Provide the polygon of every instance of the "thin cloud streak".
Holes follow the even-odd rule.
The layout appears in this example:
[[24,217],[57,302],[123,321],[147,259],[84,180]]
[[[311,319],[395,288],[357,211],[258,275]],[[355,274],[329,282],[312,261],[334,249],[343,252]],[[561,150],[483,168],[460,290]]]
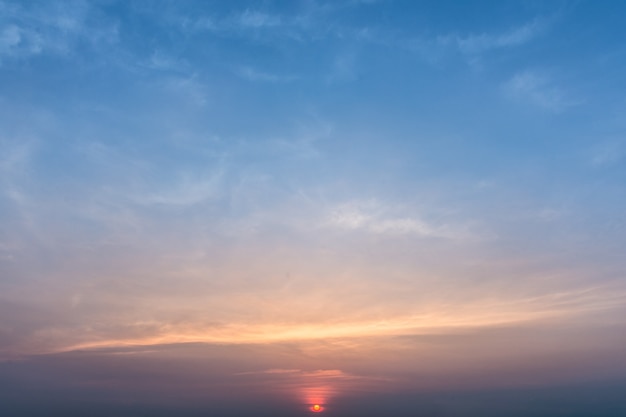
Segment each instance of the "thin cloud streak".
[[342,229],[355,231],[362,230],[377,234],[400,235],[406,234],[415,236],[454,239],[472,238],[471,234],[459,227],[455,227],[445,224],[430,224],[417,217],[398,217],[388,214],[392,209],[374,201],[352,202],[341,204],[331,210],[327,221],[328,225]]
[[532,104],[553,112],[561,112],[571,107],[582,104],[581,102],[568,97],[566,93],[561,89],[555,86],[553,82],[545,75],[532,71],[525,71],[514,75],[511,79],[504,84],[504,91],[514,98],[525,100]]
[[497,49],[521,46],[539,36],[546,26],[542,19],[536,19],[519,27],[515,27],[504,33],[498,34],[481,34],[477,35],[471,34],[467,36],[442,37],[440,40],[443,44],[450,42],[456,43],[461,52],[468,54],[478,54]]

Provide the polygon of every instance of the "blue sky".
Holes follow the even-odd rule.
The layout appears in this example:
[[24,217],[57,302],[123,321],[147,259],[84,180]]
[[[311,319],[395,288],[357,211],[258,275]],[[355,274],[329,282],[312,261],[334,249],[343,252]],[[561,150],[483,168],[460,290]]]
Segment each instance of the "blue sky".
[[[420,375],[433,375],[437,387],[457,370],[497,384],[526,381],[520,364],[551,357],[556,346],[567,361],[533,374],[541,381],[626,377],[623,355],[626,293],[624,249],[626,217],[626,82],[625,5],[615,1],[490,2],[336,1],[136,1],[0,1],[0,316],[0,360],[100,349],[146,349],[190,343],[263,346],[251,371],[274,378],[276,368],[302,379],[378,378],[421,390]],[[264,352],[268,343],[297,343],[305,356],[269,364]],[[432,349],[405,341],[429,335],[462,339]],[[323,362],[338,352],[350,358],[349,365]],[[419,356],[432,357],[437,369],[424,368]],[[494,375],[472,368],[482,360]],[[473,354],[459,360],[455,349],[468,349]],[[404,372],[395,365],[395,357],[404,357]]]

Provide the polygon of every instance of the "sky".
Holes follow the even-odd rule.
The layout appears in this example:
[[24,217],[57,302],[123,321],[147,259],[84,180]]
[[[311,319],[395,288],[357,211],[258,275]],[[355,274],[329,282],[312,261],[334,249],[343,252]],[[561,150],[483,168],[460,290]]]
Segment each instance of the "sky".
[[318,403],[326,416],[626,416],[626,285],[626,4],[621,2],[557,1],[262,0],[258,1],[22,1],[0,0],[0,414],[23,416],[307,416]]

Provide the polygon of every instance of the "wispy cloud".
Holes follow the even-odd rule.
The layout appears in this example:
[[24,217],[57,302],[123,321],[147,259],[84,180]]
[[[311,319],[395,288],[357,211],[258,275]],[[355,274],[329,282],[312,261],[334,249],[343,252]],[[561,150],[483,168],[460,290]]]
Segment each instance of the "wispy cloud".
[[241,26],[245,27],[256,28],[269,28],[278,26],[282,24],[283,22],[280,16],[266,13],[256,10],[247,9],[239,15],[237,20]]
[[626,140],[622,139],[615,139],[613,140],[609,140],[603,141],[594,146],[588,153],[589,158],[591,165],[598,167],[608,167],[619,163],[626,158]]
[[167,92],[187,102],[199,107],[203,107],[209,103],[209,99],[208,88],[206,84],[199,80],[196,74],[190,74],[188,75],[172,76],[159,79],[160,87]]
[[407,215],[399,215],[396,210],[375,200],[369,201],[355,201],[344,203],[330,209],[326,223],[331,226],[346,230],[363,231],[370,233],[388,235],[412,235],[422,237],[432,237],[454,239],[466,238],[471,236],[468,231],[459,227],[455,228],[448,224],[425,221],[420,215],[410,214],[411,210],[400,210],[408,211]]
[[38,34],[29,30],[21,28],[13,24],[3,27],[0,36],[0,54],[7,56],[26,55],[32,55],[41,52],[42,48],[42,40]]
[[182,15],[170,21],[186,32],[191,33],[207,32],[229,37],[242,38],[263,42],[280,40],[295,41],[299,43],[315,40],[330,39],[339,39],[366,40],[379,43],[370,32],[372,28],[368,26],[357,26],[338,23],[335,14],[348,8],[363,7],[367,2],[344,2],[320,3],[313,1],[304,3],[287,13],[261,7],[251,8],[227,14],[204,13],[199,16]]
[[570,107],[581,104],[581,101],[572,99],[564,89],[557,85],[550,76],[542,72],[527,70],[516,74],[503,84],[503,91],[510,97],[519,100],[525,101],[552,112],[561,112]]
[[173,56],[168,54],[163,51],[155,50],[150,57],[146,64],[149,68],[158,70],[175,71],[173,72],[189,71],[190,65],[187,61]]
[[216,198],[219,194],[222,174],[219,170],[211,175],[203,177],[198,177],[194,175],[186,174],[181,175],[181,178],[172,185],[165,187],[163,186],[152,192],[148,192],[142,195],[135,196],[134,199],[138,204],[154,205],[188,206],[198,204]]
[[457,46],[460,51],[466,54],[477,54],[497,49],[520,46],[532,40],[542,33],[545,27],[545,23],[541,19],[536,19],[521,26],[515,27],[510,29],[506,32],[493,34],[486,33],[476,34],[470,34],[466,36],[461,36],[457,35],[440,38],[441,42],[446,43],[451,42]]
[[290,82],[298,79],[297,77],[292,75],[284,75],[261,71],[249,66],[244,66],[237,69],[236,73],[243,78],[249,81],[256,82],[283,83]]
[[298,15],[290,17],[261,10],[248,8],[240,12],[225,16],[209,15],[202,15],[198,17],[183,16],[178,19],[177,24],[182,30],[190,32],[201,32],[205,31],[227,36],[244,37],[250,36],[255,38],[264,36],[262,34],[269,34],[273,37],[279,37],[284,36],[288,38],[295,39],[299,38],[298,32],[305,29],[306,16],[302,16]]
[[431,37],[420,37],[405,41],[399,41],[391,42],[401,44],[418,53],[426,60],[435,63],[440,61],[451,54],[460,53],[472,64],[476,64],[484,54],[520,47],[532,41],[546,31],[547,23],[545,19],[537,18],[520,26],[515,26],[506,31],[498,33],[490,32],[462,34],[455,33],[441,34]]
[[0,6],[2,13],[0,20],[0,58],[23,58],[44,53],[67,54],[75,44],[82,42],[86,42],[95,46],[105,43],[113,43],[117,41],[118,31],[116,22],[95,18],[96,12],[88,3],[80,1],[59,3],[33,3],[29,4],[3,3]]

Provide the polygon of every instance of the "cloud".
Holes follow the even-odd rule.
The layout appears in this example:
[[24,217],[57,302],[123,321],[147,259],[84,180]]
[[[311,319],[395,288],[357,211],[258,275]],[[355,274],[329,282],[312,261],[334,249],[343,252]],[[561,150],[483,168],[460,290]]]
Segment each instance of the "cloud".
[[39,2],[18,4],[0,4],[2,15],[0,19],[0,58],[26,58],[44,53],[61,54],[66,54],[77,44],[83,42],[99,47],[104,43],[113,43],[117,41],[118,31],[116,23],[103,18],[89,3],[81,1],[59,3]]
[[337,55],[334,59],[327,78],[328,83],[356,81],[358,72],[357,70],[356,55],[354,52],[344,52]]
[[532,104],[552,112],[561,112],[570,107],[581,104],[581,102],[570,98],[562,88],[558,87],[548,75],[540,72],[527,70],[516,74],[503,84],[503,91],[511,98],[528,102]]
[[4,27],[0,33],[0,56],[21,56],[34,55],[40,53],[43,48],[41,37],[36,32],[13,25],[9,25]]
[[210,103],[207,85],[199,80],[195,74],[189,74],[191,75],[179,76],[172,76],[164,78],[159,81],[161,87],[164,91],[197,107],[203,107]]
[[289,38],[300,38],[295,33],[305,28],[303,23],[306,19],[306,16],[295,16],[291,18],[287,18],[281,15],[269,13],[260,10],[246,9],[244,11],[228,16],[202,15],[198,17],[180,16],[174,23],[183,30],[190,33],[206,31],[222,35],[241,37],[246,37],[251,36],[256,38],[265,34],[269,33],[273,36],[285,36]]
[[244,27],[255,28],[255,29],[262,28],[270,28],[282,25],[282,20],[280,16],[269,14],[259,11],[247,9],[237,18],[239,24]]
[[236,73],[243,78],[249,81],[256,82],[282,83],[289,82],[296,80],[297,78],[296,76],[288,75],[283,75],[260,71],[254,68],[248,66],[244,66],[237,69]]
[[188,206],[198,204],[214,198],[218,195],[220,189],[222,173],[217,171],[211,175],[204,177],[193,176],[188,174],[184,175],[170,187],[162,187],[152,192],[147,192],[134,198],[135,201],[140,204],[151,205],[157,204],[161,205],[182,206]]
[[16,140],[0,140],[0,172],[3,173],[2,178],[6,180],[14,176],[24,174],[29,164],[34,152],[35,146],[33,140],[24,140],[20,141]]
[[189,63],[185,60],[172,56],[160,50],[155,50],[147,61],[146,66],[151,69],[176,72],[189,71],[190,67]]
[[[0,237],[0,239],[7,239],[11,234],[16,241],[9,246],[20,246],[26,235],[42,237],[36,226],[37,220],[37,213],[40,209],[37,201],[33,197],[31,189],[33,185],[32,179],[33,163],[37,153],[39,144],[36,140],[28,139],[20,140],[0,140],[0,210],[7,209],[4,215],[11,215],[12,220],[7,222],[4,228],[5,236]],[[7,233],[10,229],[14,233]]]
[[412,235],[420,237],[432,237],[454,239],[469,238],[469,233],[461,228],[456,228],[444,223],[439,224],[423,220],[420,216],[395,214],[398,210],[380,203],[375,200],[369,201],[356,201],[340,204],[330,209],[326,222],[330,226],[345,230],[362,231],[375,234],[390,235]]
[[626,157],[626,140],[620,139],[613,140],[603,141],[592,148],[589,153],[589,157],[591,165],[596,167],[611,166],[618,164]]
[[540,19],[536,19],[521,26],[513,28],[506,32],[498,34],[491,34],[483,33],[477,35],[473,34],[465,36],[454,36],[447,38],[445,37],[440,40],[445,43],[450,41],[456,44],[460,51],[466,54],[477,54],[492,50],[504,48],[508,48],[522,45],[532,40],[536,37],[543,31],[545,25]]
[[[546,24],[544,19],[537,18],[520,26],[513,27],[503,33],[486,33],[461,35],[456,33],[441,34],[428,38],[417,38],[409,40],[401,40],[399,43],[420,54],[423,58],[432,63],[436,63],[451,53],[459,53],[466,57],[471,64],[476,64],[481,56],[489,52],[503,50],[522,46],[535,39],[545,30]],[[390,44],[398,43],[397,41]]]
[[319,145],[323,141],[331,138],[334,132],[334,128],[332,124],[325,120],[315,119],[313,121],[298,124],[292,133],[288,136],[271,139],[265,144],[272,153],[276,153],[288,158],[305,159],[317,158],[323,155]]
[[[282,40],[301,42],[325,39],[343,39],[366,40],[378,42],[369,32],[370,27],[355,27],[351,25],[339,24],[335,18],[336,14],[346,8],[361,7],[363,2],[334,2],[321,4],[317,2],[305,2],[295,11],[288,13],[280,13],[267,9],[250,8],[230,14],[220,15],[215,13],[197,16],[181,15],[174,19],[169,18],[169,24],[174,24],[187,33],[207,32],[223,36],[248,39],[262,42]],[[157,14],[156,18],[164,18]]]

